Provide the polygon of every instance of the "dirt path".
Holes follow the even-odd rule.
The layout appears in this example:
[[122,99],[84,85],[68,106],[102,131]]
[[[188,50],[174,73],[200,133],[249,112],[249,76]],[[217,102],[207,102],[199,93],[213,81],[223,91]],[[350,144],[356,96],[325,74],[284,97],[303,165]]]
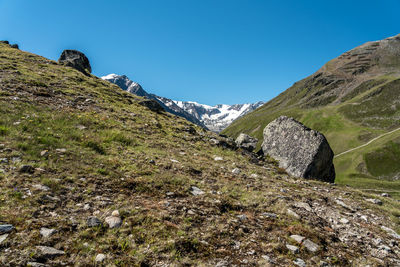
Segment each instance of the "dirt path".
[[336,158],[342,155],[353,151],[366,146],[370,144],[380,138],[395,132],[399,130],[400,130],[400,128],[398,128],[396,129],[391,131],[380,135],[372,139],[366,143],[357,147],[351,149],[340,153],[334,156],[334,158]]

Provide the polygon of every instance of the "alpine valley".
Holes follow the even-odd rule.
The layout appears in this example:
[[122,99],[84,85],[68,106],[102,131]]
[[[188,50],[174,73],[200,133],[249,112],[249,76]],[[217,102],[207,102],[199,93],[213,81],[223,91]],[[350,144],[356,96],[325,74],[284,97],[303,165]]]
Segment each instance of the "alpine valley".
[[[17,45],[0,41],[0,266],[154,266],[158,267],[175,266],[325,266],[400,266],[400,206],[397,180],[399,149],[399,107],[400,83],[399,36],[378,42],[367,43],[330,62],[314,75],[299,82],[275,99],[237,120],[252,105],[210,107],[194,103],[173,101],[149,94],[139,85],[124,77],[107,76],[111,83],[92,74],[89,59],[80,51],[64,50],[57,62],[22,50]],[[224,132],[234,137],[239,136],[236,140],[205,129],[215,122],[232,122]],[[342,183],[345,176],[365,186],[362,190],[336,183],[335,172]],[[290,115],[323,132],[327,138],[297,121],[281,114]],[[253,153],[257,142],[254,136],[258,137],[264,153]],[[337,154],[358,145],[365,146],[342,155]],[[334,151],[338,157],[333,165]],[[378,191],[375,184],[383,186]]]
[[392,191],[393,195],[400,197],[400,66],[400,34],[383,40],[368,42],[345,53],[325,64],[320,70],[308,77],[296,83],[284,92],[255,111],[233,122],[223,133],[236,138],[242,131],[262,140],[263,130],[266,125],[280,115],[287,115],[295,118],[311,128],[322,132],[328,140],[335,154],[334,163],[337,175],[336,182],[375,192]]

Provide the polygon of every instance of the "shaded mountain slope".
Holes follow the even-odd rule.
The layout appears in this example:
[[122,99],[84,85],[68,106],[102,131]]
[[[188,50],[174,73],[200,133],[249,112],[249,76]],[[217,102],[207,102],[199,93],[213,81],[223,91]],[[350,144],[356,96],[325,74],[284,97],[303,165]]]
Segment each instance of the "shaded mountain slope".
[[109,74],[109,75],[101,77],[102,79],[110,82],[117,85],[122,89],[135,95],[152,99],[156,100],[164,109],[166,111],[170,113],[184,118],[191,122],[196,124],[206,129],[206,127],[200,120],[188,113],[175,104],[172,100],[149,93],[144,90],[141,85],[131,80],[125,75]]
[[[379,41],[370,42],[353,49],[330,61],[314,74],[298,82],[281,94],[267,103],[262,107],[234,122],[223,133],[235,137],[241,132],[245,132],[262,139],[262,131],[269,122],[281,115],[292,116],[306,125],[323,133],[327,138],[333,150],[337,154],[361,145],[379,135],[400,127],[400,35]],[[373,146],[376,150],[371,151],[367,148],[355,151],[346,157],[347,162],[351,158],[356,166],[348,164],[339,157],[335,161],[335,165],[339,171],[337,181],[365,188],[371,185],[374,179],[379,188],[392,187],[400,189],[398,178],[400,174],[400,167],[392,168],[391,172],[384,175],[379,175],[374,170],[373,161],[367,159],[373,154],[377,156],[384,147],[393,146],[398,149],[398,132],[386,137],[387,142],[378,147]],[[396,160],[400,161],[399,154],[393,154]]]
[[[330,266],[400,265],[399,236],[392,229],[399,230],[399,202],[390,197],[368,194],[331,184],[295,179],[287,175],[272,162],[257,160],[249,154],[225,148],[230,142],[181,118],[162,112],[154,112],[138,104],[142,99],[94,76],[86,76],[72,68],[63,66],[39,56],[21,51],[0,43],[0,264],[4,266],[25,266],[29,263],[35,266],[95,266],[103,265],[114,266],[293,266],[294,262]],[[121,224],[111,229],[108,225],[119,220]],[[382,205],[375,204],[379,199]]]

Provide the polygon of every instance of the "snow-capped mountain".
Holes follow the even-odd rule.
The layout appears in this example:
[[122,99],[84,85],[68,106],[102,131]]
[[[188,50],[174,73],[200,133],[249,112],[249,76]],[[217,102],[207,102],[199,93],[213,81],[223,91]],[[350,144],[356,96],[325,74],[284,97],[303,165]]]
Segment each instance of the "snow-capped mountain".
[[105,76],[101,77],[101,79],[106,80],[117,85],[122,89],[126,91],[130,92],[136,95],[156,100],[166,111],[170,113],[184,118],[191,122],[192,122],[204,128],[207,128],[202,122],[190,114],[186,112],[174,103],[172,100],[165,98],[152,94],[150,94],[143,89],[140,84],[134,82],[124,75],[110,74]]
[[133,94],[155,100],[161,104],[166,111],[178,116],[180,116],[196,124],[215,132],[220,132],[236,119],[254,110],[264,104],[262,101],[252,104],[242,104],[228,105],[222,104],[214,106],[211,106],[189,101],[176,101],[163,97],[147,93],[138,83],[134,82],[124,75],[110,74],[101,78],[117,85],[124,90],[133,93]]
[[211,106],[189,101],[174,101],[179,107],[199,120],[209,129],[215,132],[219,132],[223,130],[235,120],[240,117],[256,109],[264,104],[264,102],[251,103],[243,104],[238,104],[232,105],[220,104],[215,106]]

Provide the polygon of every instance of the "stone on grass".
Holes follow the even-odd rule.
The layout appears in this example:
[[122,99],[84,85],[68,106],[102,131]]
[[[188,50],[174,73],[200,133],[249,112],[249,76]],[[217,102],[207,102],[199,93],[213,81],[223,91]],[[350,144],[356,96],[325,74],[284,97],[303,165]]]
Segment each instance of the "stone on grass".
[[95,259],[96,262],[102,262],[106,259],[106,255],[100,253],[99,255],[98,253]]
[[290,238],[291,238],[297,242],[297,243],[301,244],[302,242],[305,238],[305,237],[298,235],[291,235]]
[[237,138],[235,141],[236,145],[240,148],[242,148],[251,152],[255,149],[256,145],[257,145],[258,139],[252,137],[246,134],[242,133],[237,137]]
[[94,227],[102,225],[102,222],[98,218],[94,216],[90,216],[89,218],[88,216],[87,222],[87,226],[90,227]]
[[308,251],[313,252],[317,252],[319,250],[319,246],[315,243],[308,239],[307,239],[303,241],[302,245],[304,245],[304,246]]
[[2,234],[4,235],[0,235],[0,245],[6,240],[9,234]]
[[261,216],[273,219],[276,219],[277,217],[278,216],[274,213],[265,212],[261,214]]
[[218,156],[213,158],[215,159],[213,160],[218,161],[222,161],[223,159],[223,158]]
[[190,191],[192,195],[196,196],[204,194],[204,191],[203,191],[199,188],[195,186],[192,186],[191,189],[191,191]]
[[320,133],[310,129],[292,118],[282,116],[271,122],[265,127],[263,132],[264,138],[262,145],[263,152],[274,158],[279,162],[279,166],[287,171],[290,175],[308,179],[315,179],[328,182],[334,182],[335,176],[335,172],[333,162],[333,152],[324,136]]
[[241,172],[242,171],[238,168],[236,168],[232,170],[232,173],[236,175],[240,174]]
[[45,258],[52,258],[64,255],[66,253],[62,251],[54,248],[53,247],[43,246],[36,246],[37,249],[39,253],[39,255]]
[[306,267],[306,263],[304,262],[305,261],[299,258],[298,258],[294,261],[293,262],[294,264],[300,267]]
[[13,225],[9,224],[4,224],[6,225],[0,225],[0,234],[8,233],[14,230],[15,229]]
[[296,218],[296,219],[300,219],[300,215],[297,214],[297,213],[290,209],[287,209],[287,213],[288,215]]
[[381,205],[383,204],[381,200],[377,199],[367,199],[365,200],[374,204]]
[[299,253],[299,248],[297,246],[289,245],[291,244],[286,244],[286,248],[290,251],[295,254]]
[[43,237],[48,238],[53,235],[57,232],[55,229],[43,228],[41,228],[40,231],[40,233]]
[[119,213],[117,210],[114,210],[112,213],[112,215],[105,218],[105,222],[109,225],[109,228],[117,228],[121,227],[122,223],[122,219],[120,218]]

